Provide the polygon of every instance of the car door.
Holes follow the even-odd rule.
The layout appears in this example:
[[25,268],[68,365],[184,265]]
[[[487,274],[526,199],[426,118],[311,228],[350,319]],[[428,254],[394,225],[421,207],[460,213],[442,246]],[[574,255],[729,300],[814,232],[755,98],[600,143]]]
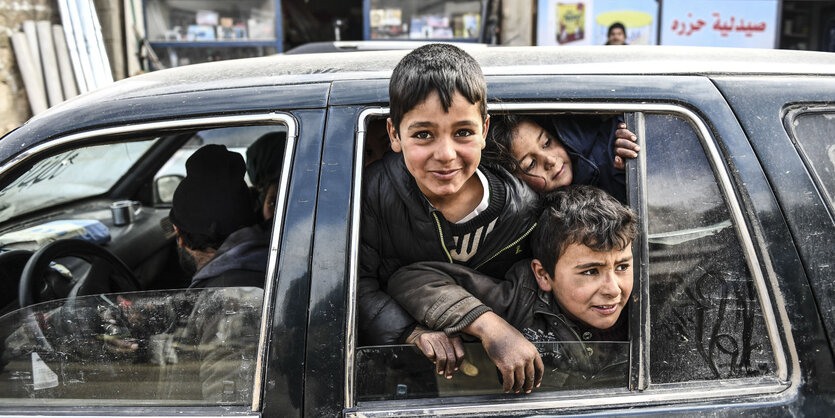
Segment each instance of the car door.
[[[135,163],[101,188],[68,198],[52,207],[36,205],[3,218],[0,235],[7,235],[44,221],[78,216],[93,218],[108,230],[111,241],[99,245],[112,250],[117,243],[131,242],[140,224],[162,237],[160,223],[170,207],[162,193],[150,193],[159,178],[175,176],[194,146],[217,142],[245,154],[246,146],[266,132],[282,132],[287,139],[283,149],[275,213],[271,224],[269,260],[263,288],[171,289],[161,281],[156,288],[105,296],[96,294],[51,300],[3,315],[3,366],[0,377],[6,387],[0,401],[0,413],[65,415],[73,411],[91,415],[122,415],[139,407],[156,415],[193,413],[213,415],[227,413],[258,414],[264,411],[301,412],[302,393],[299,381],[303,371],[310,270],[310,252],[328,87],[327,83],[195,91],[112,99],[105,103],[80,102],[76,107],[65,107],[35,120],[4,138],[0,184],[5,203],[16,194],[29,199],[33,180],[44,178],[45,167],[66,167],[82,160],[73,153],[102,147],[122,152],[123,143],[133,147],[123,153],[138,156]],[[107,205],[115,199],[139,199],[142,209],[135,223],[120,226],[111,221]],[[119,328],[117,343],[129,342],[128,351],[114,354],[109,345],[115,339],[101,337],[113,320]],[[205,336],[212,332],[214,341],[187,340],[191,323]],[[70,318],[75,328],[53,327],[46,318]],[[175,250],[170,236],[166,236],[169,251]],[[124,244],[126,255],[137,246]],[[130,144],[150,144],[140,150]]]
[[[778,202],[776,207],[769,207],[767,220],[779,215],[784,219],[772,221],[790,232],[790,238],[784,235],[773,237],[773,227],[764,228],[775,257],[791,257],[793,270],[778,272],[800,352],[804,354],[801,361],[814,366],[804,371],[804,377],[819,384],[817,388],[804,388],[810,395],[831,390],[835,381],[833,366],[835,327],[835,288],[831,261],[835,255],[835,212],[833,202],[833,182],[832,123],[833,117],[832,100],[835,94],[830,76],[786,75],[766,77],[715,77],[714,81],[735,111]],[[751,91],[757,92],[758,99],[751,100]]]
[[[322,367],[308,363],[305,413],[361,415],[462,414],[561,413],[597,411],[636,413],[635,404],[647,406],[647,414],[677,405],[689,408],[720,409],[730,401],[779,411],[789,403],[800,386],[798,362],[782,300],[777,295],[775,269],[798,267],[775,263],[762,236],[762,207],[753,205],[751,195],[761,196],[768,186],[761,169],[755,165],[741,167],[755,156],[729,105],[708,78],[697,76],[515,76],[487,76],[491,115],[510,113],[622,117],[639,137],[644,151],[629,171],[629,203],[640,215],[642,230],[639,245],[635,245],[636,279],[630,311],[629,372],[614,381],[596,382],[592,378],[579,387],[553,383],[527,396],[502,394],[499,385],[444,387],[438,381],[420,381],[433,366],[412,348],[402,346],[358,347],[356,340],[356,307],[355,292],[358,256],[359,185],[369,125],[385,115],[385,80],[356,81],[333,89],[331,103],[341,97],[340,107],[331,107],[323,163],[331,168],[323,172],[320,193],[339,179],[352,175],[352,190],[327,188],[339,197],[334,210],[350,221],[349,226],[335,226],[314,238],[314,258],[327,252],[329,262],[313,272],[322,299],[312,299],[311,324],[340,323],[345,326],[343,335],[310,335],[307,358],[326,359]],[[479,384],[497,380],[489,365],[476,367]],[[332,241],[349,242],[347,251],[337,251]],[[777,202],[764,199],[765,211]],[[459,373],[451,382],[468,380]],[[773,230],[788,237],[787,230]]]

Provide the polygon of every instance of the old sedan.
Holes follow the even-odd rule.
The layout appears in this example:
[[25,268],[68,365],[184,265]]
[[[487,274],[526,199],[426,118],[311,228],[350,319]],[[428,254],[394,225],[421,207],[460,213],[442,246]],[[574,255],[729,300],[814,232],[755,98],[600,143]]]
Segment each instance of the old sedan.
[[[604,343],[622,352],[629,372],[611,380],[549,367],[542,387],[528,395],[502,394],[496,371],[473,344],[470,364],[449,381],[432,376],[432,366],[411,346],[359,346],[357,336],[356,292],[362,171],[388,111],[388,76],[405,51],[279,56],[182,67],[128,79],[64,103],[33,119],[0,141],[0,415],[203,415],[330,416],[605,414],[824,415],[835,406],[835,146],[835,55],[780,51],[601,47],[593,48],[481,48],[471,51],[485,69],[491,114],[622,117],[639,138],[643,151],[627,168],[629,202],[640,216],[641,234],[635,249],[636,282],[629,311],[630,342]],[[241,153],[257,138],[272,132],[282,133],[281,168],[264,287],[192,289],[178,263],[174,237],[163,227],[187,157],[203,144],[222,144]],[[547,367],[559,343],[538,343]]]

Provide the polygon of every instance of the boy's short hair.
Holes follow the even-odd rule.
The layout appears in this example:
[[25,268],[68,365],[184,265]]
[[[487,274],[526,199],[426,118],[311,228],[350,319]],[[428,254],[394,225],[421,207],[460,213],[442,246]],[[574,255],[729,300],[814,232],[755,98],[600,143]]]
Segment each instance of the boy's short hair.
[[538,225],[531,236],[533,256],[540,261],[549,273],[553,275],[558,259],[570,244],[582,244],[597,252],[623,250],[637,237],[637,218],[632,210],[601,189],[586,185],[568,185],[542,197],[543,210],[538,221]]
[[404,115],[424,100],[433,91],[437,92],[444,110],[448,112],[454,93],[458,92],[474,105],[478,103],[483,121],[487,117],[486,94],[486,82],[480,67],[474,58],[458,47],[448,44],[436,43],[422,46],[410,52],[399,62],[393,71],[389,86],[390,106],[390,117],[398,133],[400,123]]

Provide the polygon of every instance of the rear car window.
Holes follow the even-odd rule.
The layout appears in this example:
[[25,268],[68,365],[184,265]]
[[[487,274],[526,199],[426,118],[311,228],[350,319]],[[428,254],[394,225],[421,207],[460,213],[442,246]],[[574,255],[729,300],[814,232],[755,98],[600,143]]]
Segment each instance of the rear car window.
[[649,263],[650,331],[650,374],[652,383],[664,383],[758,376],[775,373],[775,364],[758,294],[724,196],[721,192],[696,131],[686,119],[677,116],[647,114],[646,119],[646,180]]
[[[732,216],[730,197],[720,183],[721,162],[710,161],[706,142],[712,141],[707,130],[699,130],[695,122],[682,114],[658,111],[615,114],[598,110],[594,112],[553,113],[563,118],[610,114],[636,124],[628,128],[639,135],[646,161],[642,185],[629,185],[630,201],[647,205],[639,223],[645,224],[648,263],[641,273],[636,272],[630,311],[630,340],[623,342],[534,342],[545,364],[545,378],[535,394],[563,399],[569,391],[607,389],[610,394],[647,391],[670,384],[705,389],[705,381],[732,381],[745,386],[745,378],[775,378],[778,370],[764,308],[760,295],[763,290],[749,267],[755,257],[744,250],[738,217]],[[355,353],[355,395],[360,407],[376,405],[376,401],[491,395],[489,399],[505,399],[497,370],[477,341],[466,344],[467,361],[450,381],[433,373],[434,367],[414,346],[359,346]],[[585,370],[578,364],[566,363],[564,353],[572,351],[575,345],[591,355],[606,355],[608,367],[600,370]],[[648,309],[649,324],[640,323],[638,313]],[[649,376],[638,385],[637,374],[646,369]],[[649,355],[636,357],[636,347],[645,347]]]
[[787,122],[794,139],[801,150],[809,169],[819,186],[821,193],[830,205],[830,209],[835,208],[835,143],[832,136],[835,131],[835,108],[825,108],[817,110],[804,112],[788,118]]

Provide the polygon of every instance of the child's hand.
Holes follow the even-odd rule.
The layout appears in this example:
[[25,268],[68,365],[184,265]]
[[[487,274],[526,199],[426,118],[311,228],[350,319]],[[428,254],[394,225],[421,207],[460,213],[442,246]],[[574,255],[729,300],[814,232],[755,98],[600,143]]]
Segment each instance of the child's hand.
[[516,329],[497,315],[491,312],[487,312],[478,317],[471,325],[463,330],[467,333],[481,338],[485,350],[490,358],[498,368],[502,376],[503,388],[506,393],[512,392],[517,393],[521,392],[530,393],[534,387],[540,387],[544,372],[544,365],[536,347],[529,341]]
[[636,142],[638,138],[632,132],[627,129],[625,123],[620,123],[616,132],[615,133],[616,138],[615,143],[615,148],[614,167],[617,169],[624,169],[625,165],[624,158],[628,158],[633,159],[637,157],[640,147]]
[[422,353],[436,365],[436,372],[440,375],[444,375],[446,379],[451,379],[454,372],[458,370],[464,358],[465,354],[462,341],[459,337],[450,337],[441,331],[431,331],[418,325],[407,339],[405,343],[414,344],[422,351]]

